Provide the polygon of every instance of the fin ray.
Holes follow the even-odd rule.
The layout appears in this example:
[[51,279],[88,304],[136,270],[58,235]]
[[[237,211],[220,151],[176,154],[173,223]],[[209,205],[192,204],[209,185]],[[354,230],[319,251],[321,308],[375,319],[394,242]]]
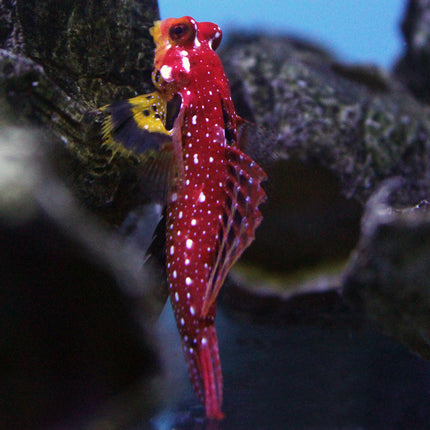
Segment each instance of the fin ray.
[[222,239],[216,253],[215,261],[209,276],[202,306],[202,316],[205,317],[214,303],[221,287],[231,267],[255,238],[255,231],[263,219],[258,206],[266,200],[266,195],[260,183],[265,180],[267,174],[248,156],[235,147],[225,147],[228,162],[227,169],[229,176],[225,190],[225,210],[221,227]]

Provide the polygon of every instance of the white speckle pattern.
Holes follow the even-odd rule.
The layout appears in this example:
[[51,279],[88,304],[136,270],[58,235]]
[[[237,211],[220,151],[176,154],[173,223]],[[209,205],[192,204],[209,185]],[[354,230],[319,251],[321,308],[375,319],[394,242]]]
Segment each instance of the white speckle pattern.
[[[222,389],[221,373],[214,325],[216,306],[213,305],[222,280],[212,276],[216,272],[221,279],[228,271],[232,261],[236,259],[253,238],[256,222],[253,217],[261,219],[254,197],[261,192],[257,188],[263,176],[256,166],[252,167],[249,158],[245,154],[243,159],[236,143],[231,141],[237,137],[236,124],[237,118],[231,98],[228,83],[217,55],[211,48],[218,48],[222,32],[215,24],[207,23],[201,24],[190,18],[184,17],[195,31],[191,40],[170,40],[170,44],[156,47],[156,56],[161,78],[172,85],[167,88],[169,92],[178,94],[182,100],[178,117],[182,121],[175,121],[171,134],[174,141],[175,155],[178,168],[168,195],[166,215],[166,266],[170,298],[183,343],[183,350],[188,359],[190,376],[196,393],[204,397],[207,392],[214,393],[214,400]],[[203,350],[208,353],[211,361],[209,369],[200,369],[193,364],[196,358],[198,363]],[[240,238],[225,238],[231,224],[234,232],[240,232]],[[221,415],[221,405],[205,405]],[[154,83],[160,91],[163,84],[154,73]],[[221,263],[214,272],[216,261]],[[229,130],[228,143],[225,130]],[[250,195],[253,200],[245,203]]]

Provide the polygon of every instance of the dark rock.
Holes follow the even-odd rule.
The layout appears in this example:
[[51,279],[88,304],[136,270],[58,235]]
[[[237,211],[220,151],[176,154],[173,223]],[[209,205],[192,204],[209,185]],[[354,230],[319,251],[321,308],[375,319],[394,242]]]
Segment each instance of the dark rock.
[[[159,361],[152,339],[150,324],[164,302],[160,285],[165,272],[156,265],[148,265],[142,270],[144,256],[160,213],[159,208],[142,210],[139,205],[148,199],[131,197],[137,185],[135,160],[115,159],[100,144],[98,115],[88,111],[115,98],[129,97],[148,90],[153,58],[153,42],[147,29],[158,16],[156,2],[55,2],[51,1],[11,2],[1,0],[0,5],[0,167],[1,293],[1,390],[0,423],[6,428],[75,428],[80,426],[120,428],[138,422],[158,403],[158,393],[152,384],[153,377],[159,373]],[[134,209],[140,213],[142,222],[135,225],[136,239],[127,239],[127,233],[116,234],[112,227],[131,217]]]
[[[343,65],[321,49],[283,37],[249,36],[232,38],[223,52],[224,63],[231,80],[234,98],[240,114],[271,130],[258,142],[251,142],[250,150],[268,172],[268,203],[263,208],[264,221],[257,234],[257,241],[237,269],[236,284],[231,295],[226,295],[227,303],[255,315],[279,315],[278,321],[290,321],[296,317],[292,304],[309,303],[302,320],[310,320],[311,315],[324,315],[329,294],[340,294],[343,287],[350,304],[365,312],[368,318],[424,357],[429,358],[428,329],[428,292],[427,215],[417,218],[417,212],[426,211],[422,201],[427,201],[430,191],[429,170],[430,119],[428,110],[394,77],[374,67]],[[374,202],[384,181],[398,177],[402,178],[401,184],[385,203],[387,209],[376,218],[367,215],[376,211]],[[356,247],[345,274],[344,264]],[[323,283],[325,293],[321,289],[320,279],[331,280]],[[350,310],[351,319],[358,314]]]
[[[151,311],[151,296],[146,289],[151,283],[142,284],[142,273],[137,272],[135,263],[138,253],[100,226],[91,216],[80,208],[68,190],[50,169],[49,164],[38,144],[40,136],[35,129],[3,127],[0,133],[0,269],[1,277],[0,372],[2,383],[0,390],[0,420],[3,428],[40,428],[52,425],[71,428],[80,423],[102,420],[117,425],[129,423],[149,412],[156,405],[157,393],[151,386],[151,380],[159,371],[158,357],[148,328]],[[135,315],[138,308],[140,312],[139,319]]]
[[1,2],[0,20],[3,30],[0,36],[0,46],[15,54],[23,55],[42,65],[48,77],[68,94],[88,106],[95,108],[119,98],[124,98],[147,91],[152,69],[153,43],[148,31],[154,20],[158,16],[157,3],[152,0],[101,3],[97,1],[87,1],[81,0],[59,6],[58,2],[52,0],[40,1],[23,1],[9,2],[5,0]]
[[47,0],[42,2],[1,2],[0,21],[4,22],[4,29],[0,41],[0,89],[15,121],[30,120],[49,127],[50,140],[58,140],[53,146],[57,153],[55,160],[59,175],[66,181],[80,201],[110,224],[120,224],[131,210],[147,200],[143,195],[139,200],[130,196],[141,196],[137,175],[137,163],[135,159],[113,156],[111,151],[100,146],[100,116],[90,111],[113,100],[126,98],[149,91],[153,59],[153,41],[148,30],[158,15],[157,2],[151,1],[103,3],[79,1],[59,7],[57,2]]
[[369,318],[378,324],[384,332],[399,339],[429,361],[430,358],[430,216],[428,200],[421,202],[414,207],[402,210],[393,208],[390,202],[402,184],[402,179],[387,181],[367,203],[362,222],[362,236],[345,272],[344,287],[345,296],[356,306],[361,308]]
[[404,18],[402,24],[402,31],[406,44],[406,50],[401,58],[396,65],[395,70],[396,75],[410,90],[416,98],[427,104],[430,102],[430,4],[428,0],[409,0]]

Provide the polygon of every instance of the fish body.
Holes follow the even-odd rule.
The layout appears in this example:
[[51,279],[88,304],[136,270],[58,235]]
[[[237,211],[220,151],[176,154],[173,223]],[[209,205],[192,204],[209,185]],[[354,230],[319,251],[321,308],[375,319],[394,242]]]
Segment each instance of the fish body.
[[[199,23],[190,17],[157,21],[151,31],[156,45],[153,80],[157,90],[153,95],[157,103],[158,117],[150,116],[147,128],[141,121],[139,128],[149,132],[160,134],[159,153],[164,155],[162,163],[155,158],[142,157],[145,168],[156,171],[155,166],[167,167],[171,173],[158,177],[161,184],[166,183],[166,268],[169,294],[194,390],[205,406],[207,417],[211,419],[223,418],[222,407],[223,381],[215,327],[216,301],[220,289],[230,268],[254,239],[254,233],[262,219],[258,206],[265,200],[266,196],[260,184],[266,177],[265,173],[251,158],[241,151],[238,139],[238,126],[244,121],[236,114],[231,97],[229,85],[220,60],[215,51],[221,41],[222,33],[216,24],[204,22]],[[158,127],[167,124],[168,105],[173,101],[180,104],[170,130]],[[105,134],[107,141],[115,139],[122,129],[112,125],[115,112],[111,112],[111,120]],[[138,152],[146,154],[154,151],[153,144],[143,143]],[[123,141],[122,146],[131,147],[136,137],[133,132],[129,143]],[[132,105],[148,102],[140,96]],[[170,140],[166,145],[166,135]]]

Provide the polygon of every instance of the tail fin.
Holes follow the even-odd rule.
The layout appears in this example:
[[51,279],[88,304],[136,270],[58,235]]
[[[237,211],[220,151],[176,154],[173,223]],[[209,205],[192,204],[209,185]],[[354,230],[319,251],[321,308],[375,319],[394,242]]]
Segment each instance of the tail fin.
[[219,355],[217,337],[214,325],[208,327],[196,337],[197,343],[191,346],[183,340],[183,347],[189,373],[194,391],[201,401],[205,405],[206,415],[208,419],[222,419],[225,415],[221,412],[223,397],[223,381],[220,358]]

